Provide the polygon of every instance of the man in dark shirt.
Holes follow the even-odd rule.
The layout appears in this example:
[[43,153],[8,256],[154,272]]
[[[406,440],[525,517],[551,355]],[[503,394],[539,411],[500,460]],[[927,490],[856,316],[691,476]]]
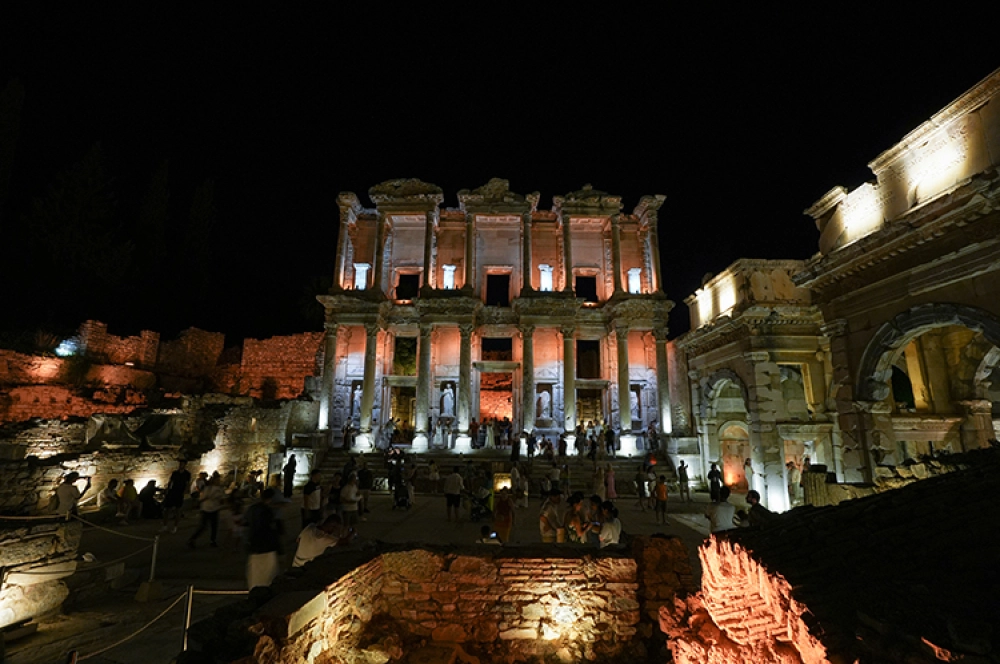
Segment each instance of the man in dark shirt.
[[260,501],[252,505],[248,508],[244,517],[246,523],[249,554],[247,566],[248,590],[260,586],[269,586],[279,571],[278,555],[281,551],[282,524],[272,505],[275,495],[274,489],[268,488],[262,492]]
[[358,487],[362,500],[359,506],[362,514],[371,512],[368,506],[370,493],[373,488],[374,482],[374,474],[368,466],[366,462],[362,460],[357,471]]
[[174,523],[171,531],[176,533],[182,513],[183,504],[187,490],[191,483],[191,474],[186,468],[186,460],[181,459],[177,470],[173,471],[166,487],[163,505],[163,516],[164,522],[162,532],[168,531],[169,516],[173,516]]
[[321,474],[319,470],[313,470],[310,474],[310,478],[303,488],[303,528],[312,523],[318,523],[322,520],[323,510],[320,481],[321,479]]

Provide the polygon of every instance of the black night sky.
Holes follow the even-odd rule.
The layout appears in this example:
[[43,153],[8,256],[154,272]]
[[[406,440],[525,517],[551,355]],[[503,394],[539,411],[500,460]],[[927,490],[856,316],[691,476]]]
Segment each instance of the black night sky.
[[999,65],[995,21],[980,11],[953,15],[803,3],[793,12],[752,5],[668,3],[655,11],[608,4],[595,13],[580,5],[535,6],[528,12],[506,4],[445,5],[334,2],[313,13],[255,2],[184,9],[167,4],[119,5],[112,9],[29,4],[0,9],[0,341],[9,345],[33,338],[37,329],[65,335],[88,317],[106,321],[116,335],[156,329],[168,338],[189,325],[227,333],[229,341],[321,328],[313,295],[328,286],[336,248],[338,191],[355,190],[367,205],[367,188],[389,178],[416,177],[443,187],[448,207],[457,206],[456,192],[502,176],[517,193],[542,192],[542,205],[585,184],[623,196],[629,212],[643,194],[666,194],[659,233],[667,294],[679,304],[671,330],[680,334],[687,326],[682,300],[700,285],[703,274],[719,271],[738,257],[806,258],[816,252],[817,232],[802,210],[836,184],[854,187],[871,177],[866,163]]

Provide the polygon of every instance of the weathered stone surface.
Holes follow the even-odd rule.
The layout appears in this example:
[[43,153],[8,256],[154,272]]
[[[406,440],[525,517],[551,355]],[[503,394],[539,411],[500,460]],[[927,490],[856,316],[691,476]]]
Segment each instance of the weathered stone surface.
[[465,629],[461,625],[453,624],[440,626],[433,629],[432,635],[433,641],[463,642],[467,640],[468,636]]

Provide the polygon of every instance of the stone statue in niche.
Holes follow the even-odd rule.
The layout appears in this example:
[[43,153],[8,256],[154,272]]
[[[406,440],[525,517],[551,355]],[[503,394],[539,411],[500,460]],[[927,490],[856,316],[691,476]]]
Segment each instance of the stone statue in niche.
[[538,413],[537,417],[541,419],[551,419],[551,395],[546,390],[539,393],[538,402]]
[[454,417],[454,401],[455,403],[454,391],[450,384],[446,384],[442,390],[441,405],[441,417]]
[[353,394],[352,409],[352,417],[359,420],[361,412],[362,392],[362,385],[357,385],[354,390]]
[[634,422],[639,419],[639,401],[638,394],[634,391],[630,390],[629,392],[630,408],[631,418]]

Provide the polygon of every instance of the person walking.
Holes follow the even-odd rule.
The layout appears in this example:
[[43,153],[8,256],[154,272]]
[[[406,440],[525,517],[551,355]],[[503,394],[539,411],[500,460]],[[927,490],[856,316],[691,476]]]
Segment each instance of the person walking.
[[225,493],[216,477],[211,477],[204,489],[199,494],[199,504],[201,519],[199,526],[187,542],[187,546],[192,549],[196,547],[196,541],[206,529],[210,529],[210,546],[218,547],[217,539],[219,519],[219,513],[225,503]]
[[259,586],[269,586],[279,572],[278,557],[281,551],[281,537],[283,530],[282,523],[272,506],[276,493],[275,489],[267,488],[261,494],[260,500],[249,507],[245,513],[244,520],[247,530],[248,551],[247,572],[247,586],[249,590]]
[[647,474],[643,464],[639,464],[636,473],[634,480],[636,491],[637,503],[641,511],[645,511],[648,493],[647,488]]
[[493,528],[496,533],[499,540],[506,545],[510,540],[510,536],[515,520],[515,508],[514,501],[508,488],[504,487],[495,497],[493,512]]
[[709,481],[710,495],[711,503],[719,502],[720,498],[720,492],[722,485],[722,475],[718,468],[716,463],[711,463],[710,471],[706,474]]
[[660,475],[654,487],[653,493],[656,502],[655,506],[656,518],[658,524],[666,525],[667,521],[666,517],[668,494],[665,475]]
[[163,505],[163,523],[162,532],[167,532],[171,516],[173,519],[173,525],[170,531],[176,533],[182,516],[185,494],[191,482],[191,474],[186,468],[186,460],[182,459],[178,461],[178,468],[172,472],[166,488]]
[[357,474],[351,473],[347,480],[347,482],[341,490],[340,497],[341,510],[343,518],[343,524],[351,528],[356,526],[360,518],[364,520],[364,517],[359,517],[359,504],[362,499],[358,489]]
[[359,513],[362,515],[370,513],[369,503],[370,493],[374,486],[374,474],[364,459],[361,459],[357,472],[358,482],[358,489],[362,499],[359,505]]
[[292,454],[283,469],[283,495],[287,498],[291,498],[293,493],[294,481],[297,465],[296,456]]
[[452,521],[454,516],[454,522],[459,522],[459,510],[461,502],[461,494],[466,487],[458,466],[455,466],[452,473],[445,478],[443,482],[443,491],[445,495],[446,505],[447,520]]
[[322,520],[323,510],[321,483],[321,474],[318,469],[311,472],[309,481],[303,486],[303,528],[310,524],[314,524],[318,523]]
[[681,500],[690,503],[691,499],[689,485],[689,468],[682,459],[677,469],[679,492]]

